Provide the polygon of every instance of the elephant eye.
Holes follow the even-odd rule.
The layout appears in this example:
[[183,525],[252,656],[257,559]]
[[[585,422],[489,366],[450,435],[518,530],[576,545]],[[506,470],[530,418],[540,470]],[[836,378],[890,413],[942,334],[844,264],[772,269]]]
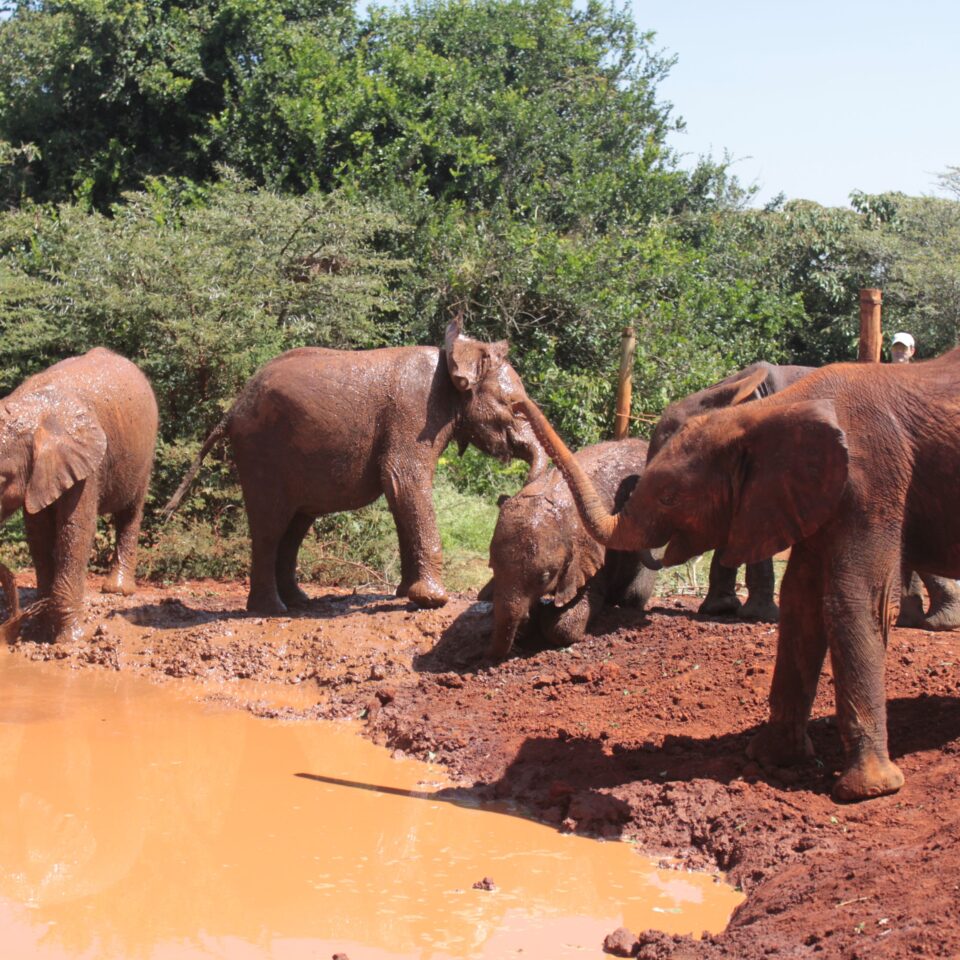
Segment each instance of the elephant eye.
[[674,490],[666,490],[660,494],[658,498],[660,504],[667,507],[675,505],[678,499],[678,493]]

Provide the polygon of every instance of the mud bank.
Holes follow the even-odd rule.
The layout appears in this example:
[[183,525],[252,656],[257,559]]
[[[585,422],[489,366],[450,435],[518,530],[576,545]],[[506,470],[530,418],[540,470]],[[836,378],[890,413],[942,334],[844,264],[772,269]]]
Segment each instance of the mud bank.
[[886,663],[891,753],[908,779],[899,795],[850,806],[834,805],[828,791],[841,762],[829,671],[821,681],[811,733],[819,758],[802,770],[762,771],[744,757],[746,744],[764,718],[777,636],[772,626],[698,617],[692,600],[661,597],[643,619],[631,611],[610,611],[584,643],[567,650],[523,651],[502,665],[483,659],[490,609],[464,595],[440,610],[418,611],[393,597],[314,589],[311,606],[293,617],[260,619],[243,613],[243,585],[195,582],[162,589],[144,588],[135,598],[100,597],[92,580],[86,609],[90,640],[65,649],[23,639],[11,647],[15,655],[140,673],[169,682],[202,682],[201,696],[232,702],[260,715],[320,718],[361,717],[368,737],[404,753],[443,763],[460,788],[479,800],[511,798],[560,830],[635,839],[639,847],[699,868],[716,865],[749,894],[725,933],[699,941],[654,934],[640,936],[640,957],[802,956],[891,958],[960,955],[960,634],[893,630]]

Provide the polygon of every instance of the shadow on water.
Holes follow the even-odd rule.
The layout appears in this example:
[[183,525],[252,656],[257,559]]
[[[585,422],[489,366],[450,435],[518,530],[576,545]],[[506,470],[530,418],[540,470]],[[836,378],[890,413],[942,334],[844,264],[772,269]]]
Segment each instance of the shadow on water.
[[[447,787],[433,792],[405,789],[318,774],[300,772],[293,775],[299,778],[324,784],[401,797],[450,804],[462,808],[481,809],[486,813],[495,813],[556,828],[557,823],[552,823],[534,810],[519,802],[497,799],[488,785],[477,785],[473,787]],[[608,809],[615,808],[618,821],[624,824],[630,817],[630,806],[623,801],[607,795],[586,791],[607,803]],[[604,835],[610,837],[609,832],[598,831],[584,827],[571,831],[586,836]]]

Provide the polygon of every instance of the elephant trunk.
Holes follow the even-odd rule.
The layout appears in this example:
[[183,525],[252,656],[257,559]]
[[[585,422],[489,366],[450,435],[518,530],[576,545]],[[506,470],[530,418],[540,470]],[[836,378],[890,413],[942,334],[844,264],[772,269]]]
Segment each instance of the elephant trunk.
[[534,402],[527,396],[513,404],[514,413],[523,415],[530,423],[534,432],[564,477],[572,494],[583,524],[592,537],[608,548],[629,551],[637,551],[644,565],[653,570],[661,569],[662,565],[647,549],[639,550],[622,522],[622,513],[611,514],[604,505],[593,483]]
[[494,625],[487,652],[488,656],[493,659],[502,659],[508,656],[511,651],[520,627],[529,615],[529,605],[524,599],[495,597],[494,602]]

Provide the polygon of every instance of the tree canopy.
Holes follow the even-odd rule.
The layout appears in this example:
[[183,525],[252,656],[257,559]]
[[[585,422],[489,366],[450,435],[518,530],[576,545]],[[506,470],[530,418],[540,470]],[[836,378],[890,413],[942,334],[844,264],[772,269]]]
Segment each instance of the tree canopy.
[[783,198],[757,210],[723,159],[683,163],[668,141],[684,122],[658,90],[674,61],[624,7],[568,0],[420,0],[358,12],[344,0],[16,0],[0,28],[0,376],[7,387],[47,363],[101,342],[115,347],[145,366],[165,408],[161,478],[180,464],[249,374],[270,355],[304,342],[346,347],[438,342],[452,309],[463,310],[472,335],[512,340],[512,356],[528,387],[575,445],[609,435],[621,329],[631,323],[638,335],[633,414],[642,433],[666,403],[757,359],[819,364],[855,356],[858,286],[882,287],[886,327],[911,329],[925,357],[956,344],[960,317],[960,167],[942,172],[942,197],[854,194],[848,209]]

